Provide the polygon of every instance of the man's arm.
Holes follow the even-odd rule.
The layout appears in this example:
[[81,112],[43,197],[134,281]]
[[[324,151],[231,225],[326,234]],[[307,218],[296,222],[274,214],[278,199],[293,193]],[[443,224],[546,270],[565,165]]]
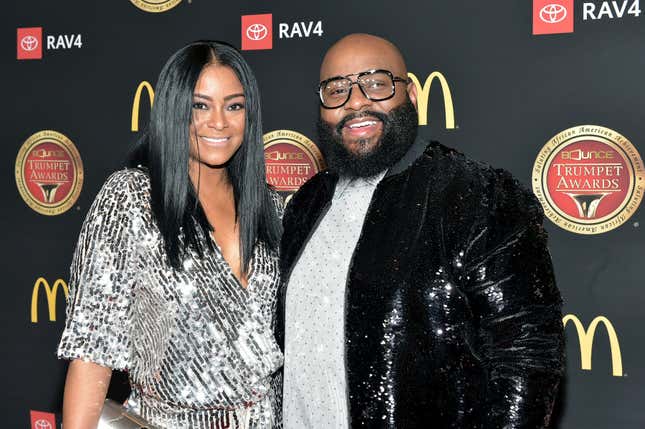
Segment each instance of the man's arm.
[[480,352],[489,374],[483,427],[492,429],[509,428],[527,428],[534,429],[547,427],[564,366],[564,345],[560,294],[556,287],[550,256],[547,247],[547,235],[542,226],[543,216],[541,208],[533,196],[521,187],[506,173],[496,172],[496,177],[489,188],[489,214],[481,227],[482,233],[472,245],[462,281],[477,320]]

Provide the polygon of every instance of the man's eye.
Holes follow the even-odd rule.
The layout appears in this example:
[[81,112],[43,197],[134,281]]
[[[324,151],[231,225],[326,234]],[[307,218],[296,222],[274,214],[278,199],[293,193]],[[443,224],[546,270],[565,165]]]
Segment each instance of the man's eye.
[[386,83],[382,81],[368,81],[367,83],[367,87],[373,89],[378,89],[382,88],[386,86]]
[[333,96],[337,96],[346,94],[347,92],[347,88],[333,88],[335,89],[331,89],[328,91],[329,95]]

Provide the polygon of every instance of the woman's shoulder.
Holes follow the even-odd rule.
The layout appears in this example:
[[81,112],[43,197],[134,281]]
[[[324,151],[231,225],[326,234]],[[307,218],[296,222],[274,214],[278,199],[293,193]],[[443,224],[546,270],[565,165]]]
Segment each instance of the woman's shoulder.
[[150,179],[146,170],[142,168],[125,168],[114,172],[109,176],[104,185],[104,187],[111,187],[122,191],[150,189]]
[[149,205],[150,195],[150,182],[148,174],[143,169],[133,168],[126,168],[112,173],[105,181],[95,198],[93,204],[94,212],[105,213],[114,210],[119,211],[135,207],[146,210]]

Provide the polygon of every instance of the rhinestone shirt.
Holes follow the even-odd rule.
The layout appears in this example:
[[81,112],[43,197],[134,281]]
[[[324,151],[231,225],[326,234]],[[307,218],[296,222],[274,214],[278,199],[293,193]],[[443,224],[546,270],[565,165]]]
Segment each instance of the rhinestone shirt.
[[285,429],[312,428],[328,428],[341,429],[349,427],[345,358],[345,289],[350,262],[361,233],[366,213],[376,187],[385,174],[385,170],[374,177],[350,179],[342,177],[336,187],[331,206],[310,238],[291,274],[286,295],[284,390],[283,415]]

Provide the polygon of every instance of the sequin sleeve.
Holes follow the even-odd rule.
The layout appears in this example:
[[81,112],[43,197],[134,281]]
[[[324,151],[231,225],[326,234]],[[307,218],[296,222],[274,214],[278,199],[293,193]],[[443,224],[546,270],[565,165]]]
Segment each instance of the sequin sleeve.
[[489,372],[483,428],[542,428],[547,427],[563,369],[563,331],[561,319],[561,297],[556,287],[551,260],[547,247],[547,235],[542,226],[543,217],[542,210],[532,194],[521,187],[508,173],[497,171],[488,189],[488,216],[482,217],[481,228],[468,247],[470,251],[465,261],[465,289],[479,326],[479,353]]
[[58,357],[68,359],[82,359],[115,369],[127,369],[131,363],[131,324],[129,315],[135,277],[134,265],[136,256],[137,224],[143,206],[138,183],[147,178],[143,173],[132,170],[123,170],[113,174],[106,182],[95,199],[83,223],[72,262],[69,282],[70,292],[67,304],[65,328],[58,349]]
[[279,218],[282,219],[284,214],[286,203],[285,199],[276,191],[274,189],[270,188],[269,190],[271,198],[274,204]]

